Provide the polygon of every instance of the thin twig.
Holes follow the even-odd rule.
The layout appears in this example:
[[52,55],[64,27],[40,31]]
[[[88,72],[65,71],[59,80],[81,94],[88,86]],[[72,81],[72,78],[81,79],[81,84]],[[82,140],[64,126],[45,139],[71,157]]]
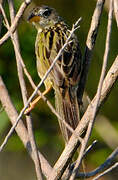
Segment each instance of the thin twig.
[[98,141],[96,140],[94,140],[92,144],[86,149],[83,155],[83,158],[91,151]]
[[10,33],[13,33],[16,29],[18,25],[19,21],[21,18],[24,12],[27,7],[31,2],[33,0],[25,0],[21,5],[18,11],[12,24],[9,30],[0,40],[0,44],[1,46],[4,42],[5,43],[6,40],[10,37]]
[[[15,123],[18,116],[18,114],[11,100],[7,90],[3,81],[0,75],[0,100],[13,126],[14,122]],[[23,143],[28,152],[33,160],[34,160],[34,155],[32,151],[27,130],[24,125],[22,119],[18,124],[16,128],[15,129],[19,137]],[[48,179],[49,176],[52,170],[52,168],[49,164],[48,162],[40,152],[38,150],[38,152],[40,159],[41,163],[41,167],[43,171],[43,172],[47,179]]]
[[[12,40],[14,47],[14,49],[16,57],[17,68],[18,72],[18,76],[20,84],[21,91],[23,99],[24,105],[27,103],[27,92],[25,83],[23,73],[22,66],[20,62],[19,57],[17,53],[17,49],[20,53],[20,50],[18,38],[17,29],[14,33],[14,34],[11,33]],[[42,176],[42,172],[40,163],[40,159],[39,158],[37,149],[34,136],[32,127],[32,123],[31,116],[26,116],[27,125],[28,129],[29,138],[31,143],[31,147],[34,155],[34,161],[37,177],[38,180],[42,180],[43,179]],[[8,0],[9,8],[10,12],[11,22],[13,22],[15,16],[14,5],[12,0]],[[8,28],[9,30],[9,25]]]
[[116,163],[108,169],[102,173],[97,176],[98,177],[93,178],[93,180],[97,180],[103,176],[104,175],[110,172],[115,168],[118,167],[118,162]]
[[83,61],[83,65],[80,81],[78,87],[78,91],[77,96],[78,94],[78,100],[80,104],[82,101],[82,99],[86,83],[89,69],[92,58],[93,51],[95,44],[99,28],[101,17],[102,13],[105,0],[97,0],[96,8],[95,8],[91,23],[87,38],[86,42],[85,53],[84,51]]
[[[20,119],[24,113],[24,112],[34,97],[37,93],[38,90],[45,80],[53,68],[53,67],[63,51],[64,51],[64,49],[68,44],[75,30],[76,27],[76,29],[78,28],[74,25],[73,24],[72,31],[71,29],[70,34],[66,40],[65,44],[64,44],[58,53],[53,62],[47,71],[44,76],[41,80],[37,87],[28,100],[26,104],[22,110],[21,111],[17,119],[16,120],[16,121],[13,126],[12,126],[10,130],[6,136],[1,146],[0,147],[0,152],[6,144],[8,140],[13,132],[18,123]],[[81,19],[80,17],[79,22]],[[80,137],[79,138],[80,140]]]
[[[0,36],[1,38],[1,34],[2,24],[2,17],[3,19],[2,14],[0,10]],[[2,6],[3,4],[3,0],[1,0],[0,3]]]
[[114,0],[114,11],[116,20],[117,26],[118,29],[118,1],[116,0]]
[[[109,168],[112,163],[118,154],[118,146],[109,156],[105,161],[104,163],[103,163],[98,167],[92,171],[90,172],[85,172],[87,173],[80,172],[78,171],[76,178],[89,178],[94,176],[98,174],[99,173],[103,172],[105,169]],[[69,178],[69,174],[73,173],[72,172],[73,167],[70,167],[69,171],[70,171],[66,176],[62,177],[62,180],[64,179],[68,179]]]
[[112,23],[113,7],[113,0],[111,0],[110,3],[110,8],[108,18],[108,24],[107,28],[106,43],[105,52],[104,54],[103,63],[100,79],[98,86],[96,98],[96,102],[94,107],[93,108],[93,114],[88,126],[88,127],[84,140],[82,144],[78,158],[76,162],[76,164],[73,170],[73,172],[70,178],[70,180],[74,180],[76,176],[77,172],[82,161],[83,155],[89,139],[92,131],[96,115],[97,109],[100,99],[103,83],[106,71],[108,58],[110,46],[110,39],[111,35]]
[[[65,179],[69,179],[70,175],[72,174],[72,171],[74,169],[76,162],[74,162],[70,165],[70,167],[68,168],[68,170],[65,171],[64,175],[62,176],[62,180],[64,179],[65,180]],[[84,152],[83,159],[93,148],[96,145],[97,142],[97,140],[94,140],[92,144],[86,149],[86,151]],[[79,175],[80,175],[80,177],[85,177],[85,176],[89,176],[90,173],[92,172],[90,172],[85,174],[85,173],[81,173],[80,171],[77,176],[79,177]],[[81,175],[80,174],[81,174]]]

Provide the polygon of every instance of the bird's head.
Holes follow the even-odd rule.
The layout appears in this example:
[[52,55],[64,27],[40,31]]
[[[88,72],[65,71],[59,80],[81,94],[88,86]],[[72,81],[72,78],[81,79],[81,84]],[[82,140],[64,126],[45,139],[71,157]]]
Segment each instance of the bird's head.
[[52,26],[53,26],[60,21],[60,18],[56,12],[56,10],[50,7],[46,6],[40,6],[42,7],[37,7],[32,10],[28,18],[28,21],[34,25],[37,29],[38,30],[40,30],[51,27]]

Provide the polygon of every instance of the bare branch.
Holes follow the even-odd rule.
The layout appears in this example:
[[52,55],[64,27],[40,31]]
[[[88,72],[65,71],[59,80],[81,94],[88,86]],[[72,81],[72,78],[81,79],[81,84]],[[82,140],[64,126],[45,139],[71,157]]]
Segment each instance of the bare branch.
[[94,140],[92,144],[86,149],[83,155],[83,158],[91,151],[98,141],[96,140]]
[[[99,173],[104,171],[104,169],[108,168],[111,164],[112,162],[118,154],[118,146],[110,155],[106,160],[106,161],[93,171],[91,172],[91,176],[94,176]],[[89,177],[90,177],[90,176],[89,175]]]
[[[62,180],[69,179],[70,175],[71,175],[76,163],[77,162],[75,162],[71,164],[69,168],[65,171],[62,177]],[[84,153],[83,158],[91,151],[96,144],[97,142],[97,140],[94,140],[92,144],[88,147]],[[78,172],[77,177],[89,177],[89,174],[91,174],[91,172],[85,173]]]
[[[105,161],[103,164],[102,164],[97,168],[90,172],[82,173],[84,172],[79,172],[79,169],[77,175],[76,174],[76,178],[89,178],[94,176],[98,174],[99,173],[103,172],[104,173],[103,171],[108,168],[109,168],[113,161],[116,157],[118,154],[118,146],[109,156]],[[74,164],[70,167],[69,171],[70,170],[69,174],[70,174],[72,173],[72,171],[73,167],[71,167],[75,165]],[[63,178],[61,179],[67,179],[70,177],[68,176],[70,175],[66,176],[66,178],[65,177]]]
[[115,168],[118,167],[118,162],[116,163],[108,169],[102,173],[98,175],[98,176],[93,179],[93,180],[97,180],[103,176],[104,175],[110,172]]
[[86,82],[88,74],[88,71],[90,66],[92,55],[96,40],[99,28],[101,17],[101,15],[102,13],[105,0],[98,0],[94,12],[91,23],[90,28],[86,42],[85,52],[83,58],[83,66],[80,80],[78,88],[78,99],[79,103],[81,103]]
[[[1,34],[2,24],[2,14],[0,10],[0,36],[1,38]],[[3,0],[1,0],[0,3],[2,6],[3,4]]]
[[[20,53],[20,48],[18,38],[17,29],[14,33],[14,34],[11,33],[12,40],[14,47],[14,49],[16,57],[17,68],[18,72],[18,76],[20,84],[21,91],[23,99],[24,105],[27,103],[27,92],[25,83],[23,73],[22,66],[20,62],[19,56],[17,52],[17,49]],[[35,140],[32,127],[32,123],[31,116],[26,116],[27,125],[28,129],[29,138],[31,143],[31,147],[34,155],[34,162],[37,176],[38,180],[42,180],[43,179],[42,177],[42,173],[41,169],[40,160],[38,155],[38,151],[37,149]],[[13,21],[15,16],[14,5],[12,0],[8,0],[10,13],[11,21],[12,23]],[[9,26],[8,27],[9,29]]]
[[25,0],[21,5],[18,11],[12,24],[9,30],[0,40],[0,45],[2,45],[10,36],[10,32],[13,33],[16,29],[16,28],[18,25],[19,21],[23,14],[28,5],[30,4],[32,0]]
[[116,0],[114,0],[114,11],[116,20],[117,26],[118,28],[118,1]]
[[[15,123],[18,116],[18,114],[16,110],[13,105],[7,90],[3,81],[0,75],[0,100],[7,114],[10,119],[11,123],[13,124]],[[31,148],[31,144],[30,143],[28,134],[26,129],[21,119],[18,124],[16,128],[15,129],[18,135],[23,143],[25,147],[29,153],[32,159],[34,159],[34,155]],[[45,176],[48,178],[52,170],[52,169],[48,162],[40,152],[38,150],[38,152],[40,159],[41,163],[41,167]]]

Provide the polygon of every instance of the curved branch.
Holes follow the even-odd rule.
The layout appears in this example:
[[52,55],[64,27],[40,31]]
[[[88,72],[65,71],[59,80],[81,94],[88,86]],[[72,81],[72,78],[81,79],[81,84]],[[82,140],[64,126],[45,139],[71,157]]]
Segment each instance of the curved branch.
[[118,167],[118,162],[116,163],[112,166],[106,170],[102,173],[98,175],[98,176],[93,179],[93,180],[97,180],[101,177],[110,172],[115,168]]
[[92,177],[96,175],[101,172],[105,173],[103,171],[109,167],[110,167],[111,169],[112,165],[111,167],[110,166],[112,162],[118,154],[118,147],[117,147],[106,160],[106,161],[97,168],[94,170],[90,172],[83,174],[85,173],[81,173],[79,172],[76,177],[78,178],[82,177],[83,178],[87,178]]
[[[109,156],[104,163],[99,166],[99,167],[95,169],[90,172],[85,172],[87,173],[79,172],[79,170],[76,176],[76,178],[89,178],[94,176],[98,174],[99,173],[101,173],[100,175],[102,174],[103,176],[104,172],[108,173],[106,172],[109,172],[110,168],[112,170],[114,166],[115,169],[116,165],[117,164],[115,164],[110,167],[110,164],[111,166],[113,160],[115,159],[118,154],[118,146]],[[64,174],[62,178],[62,180],[68,179],[70,177],[70,173],[71,174],[75,164],[74,162],[68,170],[69,171],[68,174]],[[103,170],[107,169],[106,171]],[[96,178],[100,176],[98,175],[98,176]]]
[[4,42],[5,44],[5,42],[10,36],[10,34],[15,32],[16,28],[18,25],[19,21],[21,18],[24,12],[27,7],[31,2],[33,0],[25,0],[21,5],[18,11],[12,24],[9,30],[0,40],[0,44],[1,46]]

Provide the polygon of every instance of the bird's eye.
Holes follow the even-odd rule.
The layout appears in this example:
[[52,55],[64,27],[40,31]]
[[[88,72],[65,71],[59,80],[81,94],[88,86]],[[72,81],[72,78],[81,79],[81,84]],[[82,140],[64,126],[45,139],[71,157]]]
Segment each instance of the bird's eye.
[[51,14],[51,10],[47,10],[43,12],[43,16],[46,17],[47,17]]

